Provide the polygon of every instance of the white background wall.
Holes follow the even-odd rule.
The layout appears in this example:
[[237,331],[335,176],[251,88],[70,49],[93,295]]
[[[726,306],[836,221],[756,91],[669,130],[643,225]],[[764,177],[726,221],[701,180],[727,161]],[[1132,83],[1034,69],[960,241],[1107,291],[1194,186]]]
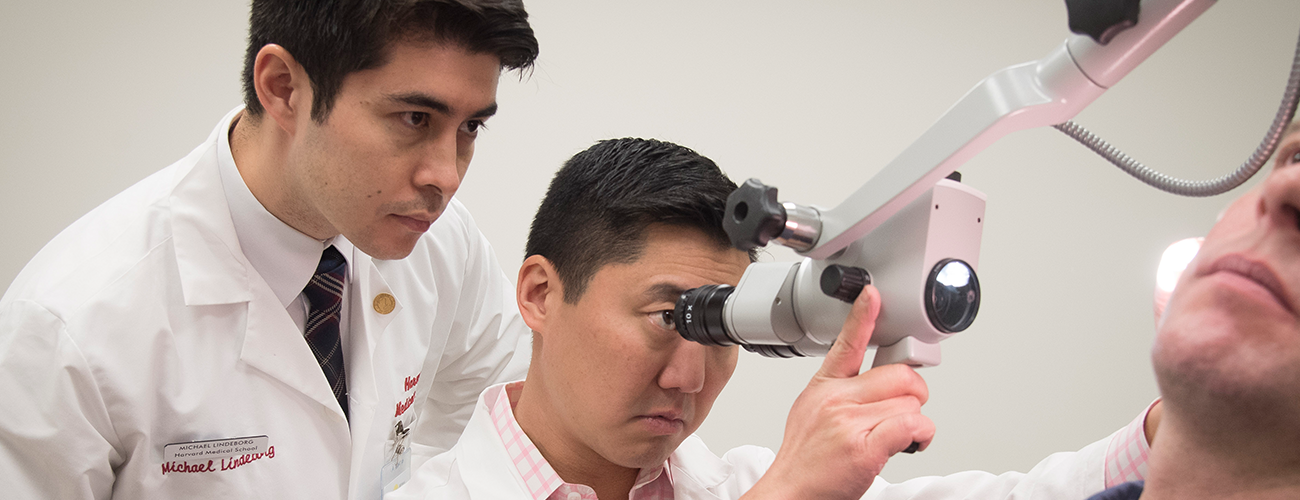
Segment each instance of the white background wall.
[[[1067,36],[1064,3],[1043,0],[878,2],[820,1],[652,1],[536,0],[528,3],[543,53],[531,78],[504,77],[499,95],[502,112],[490,122],[460,197],[474,212],[513,280],[531,216],[553,171],[570,155],[605,137],[640,136],[677,141],[711,157],[738,181],[754,176],[781,189],[781,199],[833,207],[912,141],[978,80],[1002,67],[1044,56]],[[940,430],[930,451],[895,459],[883,474],[892,480],[976,468],[994,471],[1026,469],[1050,452],[1078,448],[1128,423],[1156,394],[1147,356],[1152,337],[1151,293],[1158,256],[1172,240],[1203,234],[1234,194],[1203,200],[1182,199],[1144,187],[1054,130],[1037,129],[1008,136],[962,168],[966,182],[989,195],[980,271],[985,299],[976,325],[943,344],[944,365],[923,371],[933,396],[926,410]],[[0,3],[0,285],[6,285],[44,243],[77,217],[129,185],[189,152],[240,99],[239,80],[248,6],[242,2],[161,1],[78,2],[52,1]],[[1288,0],[1222,1],[1078,118],[1143,162],[1177,175],[1206,179],[1236,166],[1262,137],[1282,88],[1300,24],[1300,3]],[[779,447],[785,412],[820,360],[772,360],[743,354],[736,375],[700,432],[716,451],[747,443]]]

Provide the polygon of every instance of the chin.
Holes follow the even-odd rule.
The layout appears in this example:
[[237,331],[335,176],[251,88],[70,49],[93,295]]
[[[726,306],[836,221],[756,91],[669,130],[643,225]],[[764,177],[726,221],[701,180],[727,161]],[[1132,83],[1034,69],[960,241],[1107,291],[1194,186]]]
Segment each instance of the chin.
[[619,460],[613,461],[623,467],[636,469],[656,467],[662,465],[681,443],[682,439],[674,439],[669,443],[662,445],[654,445],[640,451],[625,455]]
[[418,237],[413,237],[406,241],[386,242],[382,243],[368,242],[364,243],[353,241],[354,245],[373,258],[380,260],[398,260],[403,259],[410,255],[419,239]]
[[1209,422],[1222,422],[1245,419],[1241,425],[1249,425],[1249,420],[1285,408],[1293,408],[1300,404],[1295,395],[1300,391],[1300,361],[1290,347],[1282,347],[1269,343],[1218,335],[1211,342],[1199,337],[1197,342],[1178,342],[1179,338],[1169,338],[1162,333],[1153,350],[1152,360],[1161,394],[1170,404],[1180,407],[1180,413],[1201,414]]

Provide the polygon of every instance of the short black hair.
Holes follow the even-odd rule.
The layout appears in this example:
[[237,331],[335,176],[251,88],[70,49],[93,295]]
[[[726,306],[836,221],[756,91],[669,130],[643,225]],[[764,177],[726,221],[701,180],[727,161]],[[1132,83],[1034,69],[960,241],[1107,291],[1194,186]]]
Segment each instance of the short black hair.
[[654,223],[696,228],[707,235],[721,247],[731,247],[722,225],[728,195],[738,187],[712,160],[680,145],[651,139],[623,138],[601,141],[570,158],[554,177],[532,223],[526,247],[526,256],[541,255],[553,264],[564,286],[564,301],[571,304],[579,301],[591,279],[602,266],[612,263],[631,263],[639,259],[645,246],[646,229]]
[[252,0],[248,44],[242,76],[246,109],[251,116],[260,116],[263,110],[253,85],[253,68],[257,53],[268,44],[277,44],[289,52],[308,74],[314,94],[311,115],[316,122],[323,122],[332,108],[343,81],[348,74],[381,66],[386,62],[391,43],[398,41],[448,43],[474,53],[492,54],[498,57],[503,68],[510,70],[525,70],[531,67],[538,54],[538,45],[521,0]]

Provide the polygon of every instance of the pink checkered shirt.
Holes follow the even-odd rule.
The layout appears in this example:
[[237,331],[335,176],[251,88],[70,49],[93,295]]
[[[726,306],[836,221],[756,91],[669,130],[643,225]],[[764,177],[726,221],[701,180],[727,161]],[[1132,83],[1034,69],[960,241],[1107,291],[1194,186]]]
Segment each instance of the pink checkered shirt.
[[1113,435],[1107,449],[1105,461],[1105,487],[1109,489],[1122,483],[1144,479],[1147,472],[1150,449],[1145,436],[1145,420],[1151,409],[1159,400],[1157,399],[1143,412],[1125,428]]
[[[512,401],[516,399],[523,382],[515,382],[491,388],[485,398],[489,403],[489,414],[507,451],[531,495],[532,500],[598,500],[594,490],[589,486],[564,482],[544,458],[516,421],[513,411]],[[641,470],[629,496],[629,500],[674,500],[674,495],[667,461],[663,466]]]

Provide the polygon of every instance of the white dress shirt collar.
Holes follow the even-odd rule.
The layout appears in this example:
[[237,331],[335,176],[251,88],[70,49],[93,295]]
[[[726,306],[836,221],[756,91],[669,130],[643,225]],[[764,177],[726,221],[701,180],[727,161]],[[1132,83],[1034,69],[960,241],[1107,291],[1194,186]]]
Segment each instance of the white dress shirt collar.
[[351,260],[353,245],[340,235],[325,241],[317,240],[291,227],[269,212],[250,191],[236,167],[230,147],[229,132],[234,122],[243,113],[241,109],[228,115],[225,124],[226,133],[219,134],[217,160],[222,182],[235,230],[242,252],[257,272],[264,279],[283,306],[287,308],[300,294],[315,272],[325,248],[334,244],[346,259]]

